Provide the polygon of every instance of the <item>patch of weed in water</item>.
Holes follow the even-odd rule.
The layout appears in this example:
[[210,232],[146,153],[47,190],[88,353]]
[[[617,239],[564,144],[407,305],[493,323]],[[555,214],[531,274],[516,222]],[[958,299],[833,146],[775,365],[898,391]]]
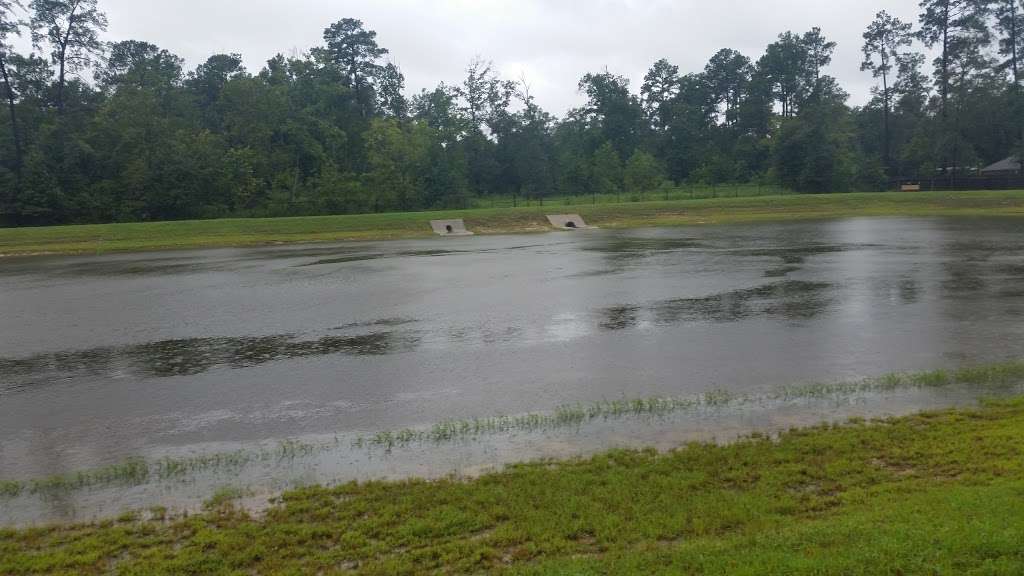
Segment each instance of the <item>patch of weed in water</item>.
[[431,257],[448,255],[458,253],[458,251],[444,250],[428,250],[410,251],[390,253],[369,253],[343,256],[334,258],[322,259],[309,263],[300,265],[299,267],[309,267],[325,265],[375,260],[396,257]]
[[334,328],[335,331],[343,331],[361,328],[390,327],[397,327],[410,324],[417,322],[417,320],[406,318],[388,318],[373,321],[350,323]]
[[606,419],[629,417],[665,416],[685,410],[725,407],[742,399],[728,391],[718,390],[700,396],[688,398],[655,398],[610,400],[587,405],[564,405],[549,413],[538,413],[467,420],[450,420],[439,423],[428,429],[410,429],[380,432],[367,438],[359,438],[352,443],[356,447],[376,447],[388,450],[416,443],[442,443],[473,438],[478,436],[514,432],[532,432],[579,427],[589,422]]
[[83,471],[62,475],[56,475],[45,479],[29,481],[27,485],[29,492],[35,494],[57,493],[95,486],[102,486],[119,485],[128,486],[144,484],[150,479],[150,465],[144,460],[135,458],[127,460],[121,463],[89,471]]
[[637,306],[618,306],[605,309],[601,311],[603,318],[600,324],[601,328],[607,330],[622,330],[634,327],[639,324],[639,313],[641,308]]
[[[948,370],[896,373],[850,382],[814,383],[782,387],[759,395],[738,394],[725,390],[714,390],[694,397],[608,400],[591,404],[564,405],[550,412],[465,420],[443,421],[428,428],[378,432],[370,436],[356,438],[351,444],[353,448],[390,450],[420,443],[441,444],[495,434],[546,431],[579,427],[595,421],[634,417],[664,417],[689,411],[735,408],[746,405],[767,405],[804,400],[813,400],[895,392],[900,390],[942,388],[957,385],[973,386],[991,392],[1009,392],[1019,388],[1024,381],[1024,360]],[[292,461],[337,448],[340,440],[336,437],[333,441],[315,444],[286,439],[274,447],[176,458],[165,458],[151,462],[140,459],[131,459],[114,466],[31,481],[0,481],[0,497],[15,498],[26,494],[51,495],[85,488],[140,485],[155,480],[173,480],[204,471],[236,472],[253,463]]]
[[278,461],[292,460],[313,455],[317,449],[315,445],[294,440],[284,440],[279,443],[276,452],[276,457]]
[[705,247],[705,245],[701,240],[694,238],[651,238],[619,237],[606,241],[585,245],[584,250],[612,254],[628,254],[666,252]]
[[739,251],[739,255],[755,257],[773,257],[780,258],[784,264],[791,265],[803,264],[809,256],[846,252],[850,251],[878,247],[877,245],[858,245],[815,245],[779,248],[771,248]]
[[[384,331],[364,335],[344,336],[326,336],[318,339],[304,340],[292,334],[254,337],[182,339],[147,343],[123,347],[104,347],[81,351],[39,355],[22,359],[0,359],[0,376],[39,376],[31,385],[42,385],[56,379],[45,376],[73,373],[96,375],[115,371],[132,373],[138,376],[156,378],[198,375],[220,366],[241,369],[254,367],[282,360],[343,354],[353,356],[379,356],[410,350],[420,343],[419,337],[408,331]],[[13,383],[0,385],[0,396],[26,389],[30,385],[15,379]]]
[[243,499],[247,494],[245,490],[236,487],[226,486],[217,490],[207,501],[203,503],[203,509],[207,511],[220,510],[232,506],[234,502]]
[[783,278],[794,272],[801,270],[801,266],[785,266],[764,271],[764,276],[767,278]]
[[14,498],[20,496],[25,489],[25,485],[23,482],[15,481],[0,481],[0,498]]
[[622,330],[637,326],[641,313],[647,312],[655,323],[663,325],[685,322],[713,322],[724,323],[765,316],[772,316],[792,320],[813,318],[827,311],[833,300],[828,294],[835,287],[828,283],[789,280],[745,289],[731,291],[704,297],[671,299],[658,302],[642,307],[634,306],[619,306],[606,308],[600,312],[604,319],[599,326],[606,330]]

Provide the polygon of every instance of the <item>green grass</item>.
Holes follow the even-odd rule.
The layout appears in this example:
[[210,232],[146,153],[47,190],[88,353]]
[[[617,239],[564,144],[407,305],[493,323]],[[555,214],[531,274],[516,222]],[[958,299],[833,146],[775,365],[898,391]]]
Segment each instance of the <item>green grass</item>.
[[525,198],[508,195],[480,197],[471,200],[469,208],[508,208],[522,206],[546,206],[550,207],[569,206],[582,206],[596,204],[619,204],[627,202],[669,201],[703,199],[790,195],[797,193],[777,185],[739,184],[711,185],[707,184],[688,184],[677,186],[669,186],[655,190],[638,193],[600,194],[569,196],[551,196],[543,198]]
[[[0,255],[52,253],[56,254],[235,246],[265,245],[278,243],[371,240],[427,237],[431,235],[428,223],[431,219],[464,218],[471,230],[485,234],[549,231],[544,214],[567,210],[566,205],[550,205],[514,208],[479,208],[462,211],[430,212],[266,219],[241,219],[5,229],[0,229]],[[573,205],[570,210],[579,213],[591,223],[604,228],[732,223],[789,219],[867,216],[959,216],[1024,215],[1024,191],[929,193],[889,193],[767,196]]]
[[992,401],[977,409],[936,412],[896,419],[794,430],[778,438],[754,437],[729,445],[693,444],[664,455],[649,451],[615,451],[586,460],[523,465],[467,482],[456,480],[350,484],[334,488],[312,487],[287,493],[263,517],[253,517],[230,503],[239,494],[226,492],[204,513],[183,518],[145,521],[136,514],[97,524],[0,531],[0,574],[429,574],[812,574],[817,575],[1024,574],[1024,399]]

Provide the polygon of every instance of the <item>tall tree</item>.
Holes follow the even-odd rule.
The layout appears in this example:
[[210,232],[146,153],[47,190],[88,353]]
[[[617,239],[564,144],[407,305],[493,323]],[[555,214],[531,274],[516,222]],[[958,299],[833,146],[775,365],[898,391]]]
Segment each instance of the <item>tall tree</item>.
[[724,109],[725,124],[735,124],[738,119],[738,111],[743,97],[751,80],[753,69],[750,59],[735,50],[729,49],[723,49],[714,55],[705,67],[704,75],[716,107]]
[[672,102],[679,93],[680,85],[679,67],[672,64],[666,59],[656,61],[645,76],[641,91],[641,97],[644,110],[651,125],[657,130],[662,130],[667,126]]
[[1001,35],[999,53],[1009,59],[1002,64],[1011,71],[1014,84],[1018,88],[1022,80],[1020,59],[1021,53],[1024,48],[1024,3],[1019,0],[996,0],[995,14],[997,23],[997,27]]
[[643,113],[639,100],[629,92],[629,79],[606,71],[599,74],[586,74],[579,83],[579,89],[587,95],[588,103],[585,112],[591,126],[603,133],[603,139],[611,142],[620,158],[632,153],[635,148],[639,129],[642,125]]
[[344,76],[346,84],[353,89],[363,115],[368,117],[373,112],[367,108],[375,101],[368,92],[373,90],[372,82],[380,70],[379,60],[388,53],[387,49],[380,47],[376,41],[377,33],[371,30],[366,30],[362,21],[350,18],[345,18],[333,24],[325,30],[323,36],[326,43],[326,55],[328,60],[339,67]]
[[504,80],[494,71],[492,62],[476,57],[470,63],[466,70],[466,77],[462,85],[454,88],[456,95],[461,99],[460,110],[466,119],[471,130],[482,130],[485,125],[495,135],[505,132],[511,127],[509,111],[509,107],[516,92],[516,82]]
[[881,99],[883,115],[883,161],[886,171],[891,170],[890,161],[891,134],[890,127],[890,117],[892,106],[892,95],[889,79],[894,66],[900,56],[900,49],[911,44],[911,24],[902,22],[901,20],[890,15],[885,11],[880,11],[863,35],[865,42],[863,47],[864,59],[860,69],[872,71],[874,77],[882,79],[882,86],[879,95]]
[[623,175],[623,167],[621,158],[610,141],[605,141],[594,153],[592,159],[593,165],[592,169],[594,192],[606,195],[620,195],[622,191]]
[[408,114],[408,102],[404,96],[405,80],[404,75],[396,64],[389,62],[380,70],[378,91],[379,109],[389,116],[401,120],[405,119]]
[[477,57],[471,61],[466,71],[467,75],[462,85],[456,88],[457,93],[461,98],[463,102],[462,108],[470,123],[475,128],[479,128],[485,119],[488,102],[488,95],[491,85],[500,81],[492,71],[493,63]]
[[807,92],[806,77],[808,57],[807,50],[802,38],[790,32],[780,34],[777,41],[769,45],[764,56],[758,62],[759,73],[767,80],[775,99],[781,105],[781,116],[786,117],[795,116],[798,110],[801,95]]
[[58,111],[63,113],[65,106],[65,93],[68,73],[74,74],[92,65],[102,56],[104,45],[99,38],[100,32],[106,31],[108,22],[105,13],[98,9],[97,0],[31,0],[30,7],[33,11],[31,22],[33,41],[38,46],[45,40],[51,50],[51,61],[58,67],[56,103]]
[[208,58],[206,62],[198,66],[196,70],[190,74],[189,85],[198,94],[200,107],[207,108],[218,99],[228,81],[234,78],[245,75],[246,71],[240,54],[216,54]]
[[1021,85],[1024,80],[1021,69],[1022,65],[1020,61],[1024,47],[1024,1],[1014,0],[997,0],[996,11],[997,27],[1002,35],[999,45],[999,53],[1008,59],[1002,65],[1010,70],[1012,76],[1013,88],[1011,95],[1011,108],[1018,119],[1017,124],[1017,137],[1019,146],[1024,146],[1024,100]]
[[140,90],[155,89],[165,91],[180,82],[182,78],[183,59],[150,43],[130,40],[112,43],[104,66],[96,71],[95,78],[101,87],[108,89],[115,89],[121,86],[129,86]]
[[422,90],[420,94],[413,96],[411,103],[411,114],[419,121],[438,131],[441,142],[447,145],[453,144],[462,138],[466,131],[467,122],[462,115],[457,103],[459,91],[441,82],[433,91]]
[[989,32],[985,19],[989,0],[921,0],[920,7],[922,11],[919,17],[921,27],[917,36],[930,48],[940,45],[940,54],[935,63],[937,83],[940,89],[941,113],[944,119],[948,117],[950,88],[952,77],[952,67],[963,51],[970,51],[988,43]]
[[819,27],[815,27],[800,38],[806,54],[806,62],[808,78],[808,84],[816,85],[822,76],[822,69],[830,64],[837,44],[826,39]]
[[897,57],[897,74],[893,89],[894,95],[898,98],[896,102],[900,112],[923,117],[927,105],[931,89],[929,79],[923,71],[927,58],[924,54],[913,52],[904,52]]
[[834,77],[823,74],[823,70],[831,63],[837,43],[829,40],[823,35],[820,28],[815,27],[801,37],[801,41],[805,54],[805,67],[802,85],[803,90],[799,95],[800,99],[799,104],[803,106],[809,103],[818,103],[827,101],[838,102],[844,102],[849,95],[839,87],[838,82]]
[[12,49],[9,43],[9,38],[20,34],[22,23],[15,18],[14,9],[23,7],[18,0],[0,0],[0,78],[3,82],[4,91],[10,117],[12,136],[15,152],[15,159],[14,166],[16,174],[20,175],[23,160],[20,136],[17,119],[17,112],[16,103],[17,97],[9,70],[10,54]]
[[512,175],[515,181],[513,191],[526,198],[535,197],[543,204],[544,198],[554,188],[554,180],[552,168],[553,146],[551,130],[553,118],[539,107],[535,102],[527,84],[523,82],[517,94],[525,106],[522,111],[514,115],[514,127],[506,137],[512,165]]

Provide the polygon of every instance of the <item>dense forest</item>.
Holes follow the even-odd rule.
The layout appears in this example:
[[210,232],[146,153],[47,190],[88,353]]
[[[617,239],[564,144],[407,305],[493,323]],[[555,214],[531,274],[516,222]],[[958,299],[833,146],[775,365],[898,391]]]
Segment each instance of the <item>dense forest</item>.
[[[758,56],[723,48],[701,70],[685,73],[666,59],[654,63],[638,90],[614,71],[594,71],[577,81],[587,104],[558,118],[538,106],[526,83],[501,78],[487,60],[473,59],[462,82],[409,95],[401,72],[364,22],[346,18],[325,28],[322,45],[298,57],[275,56],[259,71],[246,70],[239,54],[216,54],[191,71],[177,55],[141,40],[103,42],[108,20],[96,0],[0,0],[0,92],[5,110],[0,119],[0,224],[10,225],[345,213],[460,207],[489,196],[525,198],[643,192],[686,183],[774,183],[799,192],[880,190],[894,180],[964,171],[1020,152],[1024,125],[1020,62],[1024,45],[1024,0],[923,0],[918,23],[903,22],[882,11],[864,32],[863,71],[878,80],[869,104],[850,108],[847,94],[827,72],[836,46],[817,28],[804,33],[784,32]],[[13,48],[17,36],[31,37],[33,53],[21,53]]]

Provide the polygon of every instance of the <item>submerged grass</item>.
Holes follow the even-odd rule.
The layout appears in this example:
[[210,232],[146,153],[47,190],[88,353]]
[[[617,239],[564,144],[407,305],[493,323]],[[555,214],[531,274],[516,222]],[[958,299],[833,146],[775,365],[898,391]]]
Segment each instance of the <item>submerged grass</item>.
[[227,473],[237,472],[254,463],[278,462],[288,462],[311,455],[325,447],[292,440],[279,442],[276,448],[262,448],[258,450],[242,449],[230,452],[203,454],[181,457],[166,457],[150,461],[140,458],[133,458],[117,464],[92,470],[81,471],[25,481],[0,480],[0,498],[15,498],[26,494],[47,497],[82,489],[115,486],[137,486],[155,481],[182,480],[193,474],[211,471]]
[[[355,483],[337,487],[309,487],[287,493],[259,518],[231,504],[241,493],[223,490],[203,514],[174,519],[152,513],[152,521],[131,513],[105,523],[0,531],[0,575],[351,574],[486,574],[581,575],[614,574],[805,575],[896,574],[1018,575],[1024,571],[1024,398],[985,402],[981,408],[933,412],[901,418],[793,430],[776,438],[752,437],[729,445],[693,444],[663,455],[652,451],[614,451],[588,459],[520,465],[467,482],[457,480]],[[1019,370],[982,370],[978,379],[999,383]],[[926,386],[955,377],[903,379]]]
[[[353,448],[391,450],[416,444],[440,444],[508,433],[527,433],[580,427],[591,422],[624,418],[659,418],[681,413],[755,405],[764,407],[798,401],[886,393],[909,389],[940,388],[960,385],[991,392],[1008,392],[1024,383],[1024,360],[946,370],[894,373],[853,382],[816,383],[786,386],[760,394],[736,394],[726,390],[716,390],[692,397],[607,400],[587,405],[581,404],[561,406],[549,413],[537,413],[466,420],[447,420],[427,428],[384,431],[352,440]],[[312,443],[289,440],[281,441],[273,448],[163,458],[152,461],[136,458],[108,467],[28,481],[0,481],[0,499],[27,495],[51,496],[80,489],[110,486],[136,486],[155,481],[178,480],[202,472],[238,473],[247,466],[260,463],[286,463],[338,448],[340,441],[336,436],[333,442]]]
[[726,390],[714,390],[695,397],[630,399],[604,401],[588,405],[561,406],[552,412],[467,420],[448,420],[427,429],[407,429],[399,431],[385,431],[354,441],[357,447],[376,447],[390,449],[415,443],[441,443],[491,434],[514,432],[530,432],[575,427],[594,421],[626,417],[662,417],[682,412],[747,405],[768,405],[781,402],[890,392],[898,390],[947,387],[955,385],[968,385],[981,388],[1016,386],[1024,382],[1024,361],[948,370],[894,373],[853,382],[816,383],[787,386],[761,394],[736,394]]
[[[259,219],[236,219],[0,229],[0,255],[96,253],[186,248],[262,245],[284,243],[399,239],[431,236],[429,221],[435,219],[463,218],[474,232],[485,234],[550,231],[545,214],[566,210],[564,205],[511,208],[484,208],[456,211]],[[618,228],[860,216],[979,216],[1024,215],[1024,191],[976,191],[972,192],[791,195],[638,202],[573,206],[588,222],[603,228]]]

